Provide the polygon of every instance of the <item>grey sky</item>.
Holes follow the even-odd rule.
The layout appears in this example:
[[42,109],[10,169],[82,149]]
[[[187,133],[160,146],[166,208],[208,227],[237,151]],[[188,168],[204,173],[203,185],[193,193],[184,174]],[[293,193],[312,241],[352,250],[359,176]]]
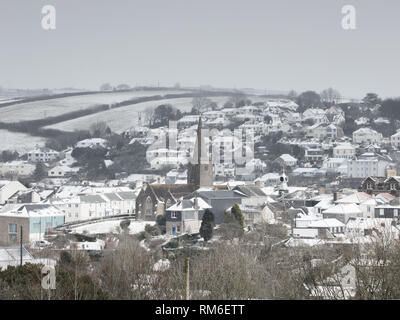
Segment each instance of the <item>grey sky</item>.
[[[400,67],[400,18],[400,0],[347,0],[242,0],[145,0],[141,1],[125,0],[0,0],[0,85],[4,87],[39,88],[43,87],[52,88],[69,86],[93,89],[104,83],[152,84],[173,85],[176,81],[186,86],[195,86],[205,84],[222,87],[249,87],[274,90],[320,90],[332,86],[348,97],[362,97],[366,92],[373,91],[384,97],[400,95],[399,85]],[[47,4],[53,4],[57,11],[57,30],[47,32],[41,28],[41,7]],[[357,12],[357,30],[346,31],[341,28],[341,7],[346,4],[355,5]]]

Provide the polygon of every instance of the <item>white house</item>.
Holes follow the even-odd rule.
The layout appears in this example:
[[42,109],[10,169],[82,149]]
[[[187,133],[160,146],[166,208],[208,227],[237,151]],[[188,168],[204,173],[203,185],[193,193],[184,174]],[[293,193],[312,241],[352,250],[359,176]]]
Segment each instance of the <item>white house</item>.
[[329,158],[325,160],[324,159],[323,168],[326,168],[327,173],[332,173],[347,174],[347,160],[342,158]]
[[358,144],[365,143],[380,143],[382,140],[382,134],[372,129],[368,128],[361,128],[353,132],[353,143],[360,143]]
[[397,148],[399,148],[400,144],[400,130],[395,133],[395,134],[390,137],[390,140],[392,147]]
[[333,148],[333,157],[336,158],[351,159],[355,157],[356,153],[356,148],[350,144],[339,144]]
[[258,185],[265,186],[278,186],[280,183],[280,179],[281,175],[278,173],[267,173],[262,176],[257,178],[254,182]]
[[6,203],[6,201],[19,191],[24,191],[28,189],[18,181],[0,180],[0,205]]
[[315,148],[311,148],[305,148],[305,155],[304,157],[306,161],[314,163],[318,162],[322,162],[324,158],[325,154],[324,150],[319,147]]
[[347,176],[351,178],[365,178],[369,176],[373,176],[384,177],[386,176],[386,170],[391,164],[386,157],[384,158],[373,153],[365,153],[358,158],[348,161],[348,167]]
[[136,201],[136,194],[132,191],[120,191],[118,192],[107,192],[73,195],[70,197],[60,199],[60,198],[50,199],[51,203],[61,209],[65,215],[65,222],[79,221],[112,216],[126,214],[131,215],[135,213]]
[[337,219],[343,223],[347,223],[348,219],[352,217],[362,217],[363,214],[361,210],[358,205],[354,204],[339,204],[334,206],[333,206],[323,211],[323,215],[324,219],[330,218],[334,218]]
[[397,239],[399,234],[399,229],[395,226],[393,224],[391,219],[379,218],[370,218],[360,217],[358,218],[350,218],[346,224],[345,233],[348,238],[354,240],[358,238],[362,238],[369,235],[372,235],[372,231],[374,230],[384,234],[384,235],[389,237],[393,236],[394,239]]
[[333,237],[337,235],[341,235],[344,233],[344,229],[345,225],[340,221],[334,218],[323,219],[321,215],[316,214],[316,215],[311,214],[307,215],[302,215],[301,213],[300,217],[295,218],[295,226],[292,233],[293,237],[300,238],[320,238]]
[[307,136],[310,137],[316,138],[322,140],[327,138],[334,139],[337,137],[337,128],[336,126],[332,124],[322,123],[316,123],[308,128],[307,131]]
[[316,120],[314,119],[319,118],[325,116],[325,112],[323,109],[315,108],[309,108],[303,112],[302,117],[303,115],[303,120],[310,119]]
[[64,165],[58,165],[60,166],[56,166],[48,170],[48,176],[51,177],[64,177],[77,172],[78,170],[79,172],[79,168],[75,167],[71,167]]
[[275,161],[280,163],[286,166],[291,167],[296,165],[298,160],[294,157],[289,154],[282,154],[282,155],[278,157]]
[[36,165],[26,161],[12,161],[10,162],[0,163],[0,176],[4,176],[8,174],[20,176],[28,176],[32,175],[35,170],[36,166]]
[[55,160],[59,158],[60,154],[60,153],[54,150],[47,148],[43,147],[41,148],[37,148],[32,150],[27,153],[27,157],[28,161],[35,162],[50,162]]

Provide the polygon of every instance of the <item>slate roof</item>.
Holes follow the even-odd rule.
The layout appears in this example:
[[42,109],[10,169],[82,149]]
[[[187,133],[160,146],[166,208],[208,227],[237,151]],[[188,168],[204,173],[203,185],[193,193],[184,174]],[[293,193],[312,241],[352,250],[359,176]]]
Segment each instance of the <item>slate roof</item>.
[[163,201],[169,197],[168,195],[170,194],[174,197],[172,198],[178,199],[182,197],[195,191],[196,187],[195,185],[191,184],[150,184],[148,185],[159,200]]
[[121,198],[117,195],[119,194],[113,193],[106,193],[103,195],[111,201],[121,201]]
[[133,192],[117,192],[118,195],[124,200],[135,200],[136,198],[136,194]]
[[81,201],[81,202],[94,203],[102,203],[107,202],[106,200],[99,195],[81,195],[79,197]]
[[232,190],[227,190],[225,191],[220,190],[216,191],[204,191],[198,192],[198,195],[207,199],[226,199],[237,198],[241,198],[244,196],[242,196],[238,193]]
[[232,190],[237,190],[243,193],[247,196],[251,197],[252,196],[265,197],[267,196],[262,190],[260,187],[251,185],[240,185],[242,186],[237,186]]

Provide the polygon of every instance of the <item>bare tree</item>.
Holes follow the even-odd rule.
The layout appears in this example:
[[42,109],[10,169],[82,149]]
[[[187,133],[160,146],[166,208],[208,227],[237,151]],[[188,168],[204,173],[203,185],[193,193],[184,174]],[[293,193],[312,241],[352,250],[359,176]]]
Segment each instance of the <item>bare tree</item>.
[[90,126],[89,130],[93,138],[94,137],[104,137],[106,134],[108,130],[108,126],[106,122],[102,121],[97,121]]
[[205,111],[215,108],[216,104],[210,99],[204,96],[197,96],[192,99],[192,106],[193,104],[192,111],[193,113],[200,114]]
[[322,100],[330,104],[335,104],[339,102],[340,102],[341,98],[340,92],[332,88],[328,88],[328,89],[323,90],[320,95]]
[[152,126],[154,119],[155,108],[149,107],[145,109],[144,114],[144,120],[147,125]]

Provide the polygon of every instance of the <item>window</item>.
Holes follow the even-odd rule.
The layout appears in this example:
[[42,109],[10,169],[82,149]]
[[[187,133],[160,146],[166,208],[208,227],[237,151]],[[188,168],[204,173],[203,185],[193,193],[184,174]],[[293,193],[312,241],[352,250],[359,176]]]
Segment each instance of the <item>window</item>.
[[153,208],[153,204],[152,201],[150,197],[147,197],[145,205],[145,215],[149,216],[152,215]]
[[177,212],[173,211],[171,213],[171,218],[176,219],[176,213]]
[[9,242],[16,242],[17,240],[17,224],[14,223],[10,223],[9,226]]
[[32,228],[33,232],[41,232],[41,222],[35,222],[34,224],[33,222]]

